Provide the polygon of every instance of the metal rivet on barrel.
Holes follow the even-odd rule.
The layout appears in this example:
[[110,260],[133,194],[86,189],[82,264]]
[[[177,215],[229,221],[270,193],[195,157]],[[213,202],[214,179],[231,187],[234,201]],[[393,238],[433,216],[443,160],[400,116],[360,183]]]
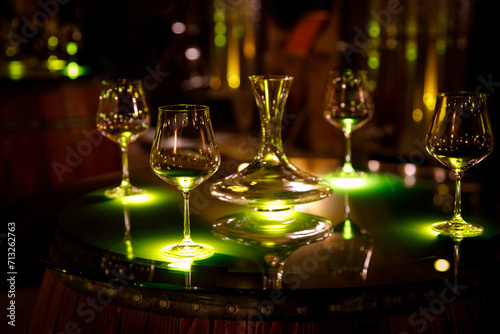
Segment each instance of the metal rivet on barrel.
[[271,310],[269,306],[263,306],[260,308],[260,312],[263,314],[267,315],[271,313]]
[[161,308],[165,308],[166,309],[170,307],[170,302],[167,300],[162,300],[164,299],[160,300],[160,306]]
[[232,314],[234,314],[237,310],[238,309],[236,305],[232,304],[228,304],[226,307],[226,309],[227,313]]
[[335,304],[332,304],[329,306],[329,310],[332,312],[339,312],[341,308],[340,309],[340,305]]

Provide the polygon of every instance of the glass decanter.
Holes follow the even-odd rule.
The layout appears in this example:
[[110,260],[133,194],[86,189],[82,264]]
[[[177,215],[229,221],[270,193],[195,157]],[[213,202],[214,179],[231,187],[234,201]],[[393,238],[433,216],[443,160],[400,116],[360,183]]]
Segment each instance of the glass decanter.
[[331,195],[332,190],[330,184],[322,179],[300,170],[291,163],[284,152],[281,135],[282,121],[285,105],[293,80],[292,76],[268,75],[255,75],[249,77],[253,93],[258,107],[261,124],[261,145],[257,154],[246,168],[212,185],[211,194],[221,200],[237,204],[245,205],[258,210],[271,211],[289,209],[298,204],[303,204],[319,200]]
[[332,191],[330,183],[300,170],[292,164],[284,153],[281,135],[282,119],[286,101],[293,79],[289,76],[256,76],[249,77],[259,111],[261,123],[261,144],[257,154],[246,168],[212,185],[211,194],[221,200],[250,207],[250,210],[218,219],[213,228],[214,234],[225,239],[267,247],[274,247],[293,244],[302,244],[322,240],[331,233],[331,223],[323,218],[293,210],[293,206],[319,200],[329,196]]

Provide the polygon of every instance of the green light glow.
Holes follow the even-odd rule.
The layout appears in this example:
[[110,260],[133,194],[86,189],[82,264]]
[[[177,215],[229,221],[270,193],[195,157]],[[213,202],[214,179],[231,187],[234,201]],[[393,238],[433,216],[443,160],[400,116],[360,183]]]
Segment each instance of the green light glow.
[[21,79],[24,75],[26,69],[24,63],[20,61],[10,61],[8,65],[8,69],[9,77],[13,80],[17,80]]
[[393,191],[394,187],[404,186],[404,179],[398,175],[390,173],[362,172],[362,176],[347,178],[338,177],[338,172],[334,172],[321,177],[331,183],[334,187],[334,191],[339,192],[344,192],[348,191],[353,194],[358,193],[363,193],[367,194],[375,192],[380,193],[386,191]]
[[292,209],[278,212],[267,212],[252,210],[219,218],[213,226],[213,234],[225,241],[230,240],[243,245],[253,245],[261,247],[281,247],[307,243],[321,240],[329,236],[332,230],[332,225],[330,221],[321,217],[295,211]]
[[150,194],[139,194],[137,195],[128,196],[123,198],[122,197],[123,204],[140,204],[151,201],[155,198]]
[[214,254],[214,248],[209,245],[191,241],[186,244],[184,239],[181,243],[173,244],[162,247],[160,251],[160,255],[167,261],[177,263],[188,262],[190,263],[196,260],[203,260],[212,257]]
[[[108,187],[91,192],[77,199],[67,206],[61,213],[62,227],[70,236],[100,249],[104,249],[120,254],[126,259],[132,256],[136,259],[145,259],[167,264],[167,262],[179,262],[176,260],[168,261],[159,253],[163,246],[177,243],[182,236],[183,216],[178,206],[180,202],[178,189],[148,186],[146,194],[131,196],[124,198],[128,207],[130,234],[124,241],[124,234],[127,222],[124,216],[124,208],[123,199],[109,199],[105,197],[104,192]],[[221,263],[238,252],[239,258],[245,261],[253,261],[254,255],[243,246],[236,246],[213,236],[210,231],[214,218],[205,217],[202,209],[199,214],[193,216],[192,222],[193,230],[192,236],[196,242],[210,245],[218,252],[212,257],[202,261],[206,264]],[[96,229],[100,229],[103,233],[95,233]]]
[[264,247],[272,248],[276,246],[277,246],[276,242],[269,241],[265,241],[261,243],[261,246]]
[[49,49],[52,50],[54,50],[57,46],[59,41],[57,37],[55,36],[50,36],[47,41]]
[[47,68],[52,72],[60,71],[64,69],[66,66],[66,62],[67,61],[58,59],[56,56],[50,56],[47,61]]
[[372,22],[369,22],[368,33],[370,36],[371,37],[375,38],[379,36],[380,34],[380,26],[377,22],[373,21],[370,21]]
[[[341,173],[345,173],[349,174],[350,173],[354,173],[355,171],[351,163],[349,162],[345,162],[342,168],[342,169]],[[350,125],[351,124],[350,122],[346,122],[346,124]],[[351,177],[353,176],[348,176]]]
[[334,178],[330,181],[334,186],[346,189],[357,188],[364,186],[367,182],[365,179],[360,177],[361,178]]
[[296,213],[293,209],[289,208],[288,209],[282,210],[273,211],[271,210],[267,211],[259,210],[254,210],[251,215],[254,219],[263,220],[269,220],[273,221],[278,220],[280,221],[285,220],[292,218],[295,214]]
[[437,231],[432,228],[432,224],[431,224],[427,227],[429,228],[426,228],[425,232],[427,232],[427,234],[431,236],[436,237],[441,233]]
[[219,47],[225,46],[227,41],[225,36],[220,34],[218,34],[214,36],[214,44]]
[[416,60],[418,56],[418,52],[416,43],[412,41],[408,43],[405,53],[405,57],[407,61],[414,61]]
[[353,236],[351,223],[350,219],[346,219],[344,223],[344,225],[342,233],[343,238],[348,240],[352,238]]
[[167,267],[170,269],[180,271],[191,271],[192,261],[183,261],[181,262],[173,262],[168,264]]
[[77,43],[73,42],[68,42],[66,46],[66,52],[71,56],[76,54],[78,50],[78,46]]
[[67,76],[73,79],[77,78],[79,75],[79,66],[77,63],[73,62],[72,62],[70,63],[69,63],[66,69],[67,71]]
[[263,210],[254,210],[250,212],[249,216],[252,221],[259,222],[258,229],[267,234],[281,234],[290,228],[290,224],[296,216],[297,214],[294,210],[290,208],[284,209],[280,209],[273,211],[270,207],[269,211]]
[[265,205],[261,206],[263,211],[274,211],[285,210],[290,209],[290,205],[286,205],[282,204],[282,201],[278,199],[279,200],[269,200]]
[[432,218],[426,218],[413,221],[409,220],[401,221],[397,229],[393,231],[401,238],[409,242],[421,243],[436,240],[439,234],[431,229],[432,224],[435,222]]
[[217,8],[214,11],[213,18],[214,22],[222,22],[226,19],[225,12],[223,9]]
[[130,239],[125,241],[127,252],[127,258],[130,260],[134,259],[133,249],[132,244]]
[[179,177],[178,180],[178,182],[182,190],[189,191],[193,186],[193,185],[197,179],[196,177]]
[[215,24],[214,28],[214,32],[218,35],[220,35],[225,34],[227,29],[225,24],[223,22],[219,22]]
[[271,234],[282,234],[284,230],[285,232],[287,229],[287,225],[286,223],[283,223],[279,224],[262,224],[260,227],[260,229],[264,232],[262,233]]
[[67,76],[72,79],[75,79],[82,75],[84,75],[87,71],[88,70],[84,67],[79,66],[76,62],[71,62],[63,69],[63,74]]
[[226,188],[226,189],[230,189],[234,192],[244,192],[248,191],[248,187],[242,186],[229,186],[227,187]]
[[367,63],[369,67],[373,69],[377,69],[378,68],[380,63],[378,58],[374,57],[369,57]]
[[14,56],[17,52],[16,48],[12,46],[8,46],[6,49],[5,54],[9,57],[10,57]]

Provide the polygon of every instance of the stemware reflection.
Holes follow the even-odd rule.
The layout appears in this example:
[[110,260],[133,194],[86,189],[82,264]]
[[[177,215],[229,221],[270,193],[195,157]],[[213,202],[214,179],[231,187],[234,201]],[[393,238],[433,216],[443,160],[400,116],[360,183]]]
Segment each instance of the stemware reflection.
[[349,280],[353,282],[365,281],[367,278],[368,271],[373,251],[373,245],[374,241],[369,232],[351,219],[351,207],[350,202],[349,193],[347,190],[344,194],[344,219],[340,222],[334,225],[333,233],[322,243],[330,255],[327,264],[329,270],[336,279]]
[[295,250],[302,246],[323,240],[331,234],[331,222],[321,217],[289,209],[275,212],[251,210],[226,216],[219,218],[213,226],[212,232],[217,237],[226,241],[230,241],[248,246],[250,250],[259,261],[261,265],[263,276],[263,289],[282,288],[283,266],[288,256]]
[[191,269],[193,261],[181,261],[177,262],[170,262],[166,267],[170,270],[184,272],[184,286],[188,288],[192,287],[192,271]]
[[[130,205],[134,202],[128,200],[135,196],[131,196],[129,197],[124,197],[117,199],[119,204],[119,207],[113,205],[114,209],[109,210],[115,212],[121,205],[123,212],[123,235],[122,242],[114,244],[113,251],[108,251],[103,254],[101,258],[101,262],[100,266],[106,275],[120,276],[124,279],[135,279],[137,272],[134,265],[135,256],[132,242]],[[152,275],[154,271],[154,266],[150,266],[150,274]]]
[[284,265],[289,255],[298,248],[303,245],[298,244],[294,244],[290,245],[283,245],[280,247],[265,247],[254,245],[249,245],[251,251],[260,263],[262,269],[263,289],[281,289],[283,286],[283,277]]
[[128,259],[130,260],[134,259],[134,256],[132,242],[131,230],[129,205],[125,197],[122,201],[123,206],[124,218],[124,238],[123,238],[126,249],[126,254]]

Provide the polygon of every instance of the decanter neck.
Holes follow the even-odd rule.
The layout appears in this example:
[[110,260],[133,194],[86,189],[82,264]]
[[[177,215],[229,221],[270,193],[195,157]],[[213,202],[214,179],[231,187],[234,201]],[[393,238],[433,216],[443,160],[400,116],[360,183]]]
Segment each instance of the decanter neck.
[[283,115],[286,101],[294,78],[287,76],[251,76],[250,79],[254,95],[259,112],[261,125],[261,145],[256,158],[265,162],[277,162],[283,158],[286,159],[283,148],[281,135]]

